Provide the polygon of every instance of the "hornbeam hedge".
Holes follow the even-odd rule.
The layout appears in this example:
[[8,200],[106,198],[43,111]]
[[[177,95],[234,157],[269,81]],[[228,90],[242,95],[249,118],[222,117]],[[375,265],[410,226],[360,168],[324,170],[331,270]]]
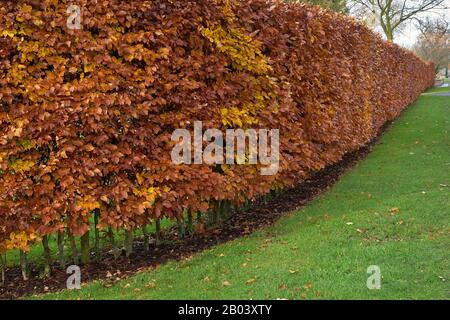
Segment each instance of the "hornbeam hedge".
[[[31,1],[9,0],[0,2],[0,253],[20,248],[26,279],[26,253],[34,242],[42,242],[47,263],[52,263],[48,243],[50,237],[56,237],[63,266],[65,244],[71,248],[74,261],[88,262],[91,246],[98,250],[98,237],[109,236],[112,244],[120,248],[114,238],[118,231],[124,231],[126,254],[132,253],[133,232],[166,217],[193,228],[207,217],[280,189],[290,187],[371,140],[386,122],[393,119],[434,82],[433,64],[423,61],[409,51],[388,42],[353,19],[312,6],[261,0],[228,0],[80,1],[49,0]],[[192,129],[194,121],[203,121],[204,128],[253,128],[280,129],[280,170],[274,176],[262,176],[257,165],[176,165],[171,160],[171,134],[178,128]],[[67,8],[72,2],[81,8],[81,30],[67,28]],[[89,244],[89,230],[95,234],[95,245]],[[81,252],[77,251],[77,238],[81,236]]]

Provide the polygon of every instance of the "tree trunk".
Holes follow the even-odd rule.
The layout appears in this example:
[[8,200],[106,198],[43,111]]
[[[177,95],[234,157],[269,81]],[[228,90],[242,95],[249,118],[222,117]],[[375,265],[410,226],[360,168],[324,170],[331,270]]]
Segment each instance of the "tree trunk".
[[221,207],[221,202],[216,202],[216,205],[211,208],[208,215],[208,226],[213,227],[217,226],[219,222],[219,219]]
[[187,215],[187,231],[189,235],[192,235],[194,230],[193,227],[193,217],[191,211],[189,211]]
[[95,249],[95,253],[96,259],[99,259],[101,255],[100,248],[100,232],[98,228],[99,215],[99,211],[97,208],[94,213],[94,223],[95,241],[94,247]]
[[23,252],[25,251],[20,250],[20,261],[22,276],[23,280],[26,281],[28,280],[28,268],[27,253]]
[[387,40],[393,42],[394,39],[393,32],[390,30],[386,32],[386,34]]
[[42,239],[42,244],[43,246],[45,263],[44,276],[46,276],[50,275],[51,271],[52,260],[51,255],[51,251],[49,246],[48,235],[44,235]]
[[248,210],[250,207],[250,203],[248,199],[246,199],[243,205],[243,210],[244,212]]
[[108,234],[110,241],[111,246],[113,251],[114,258],[117,259],[119,256],[120,255],[119,250],[116,244],[115,240],[115,236],[112,228],[110,227],[109,226]]
[[6,254],[1,254],[0,257],[0,286],[3,286],[6,280],[5,278],[6,260]]
[[88,231],[80,238],[81,250],[81,263],[84,264],[88,264],[90,261],[90,232]]
[[389,15],[386,15],[385,33],[386,34],[387,40],[392,42],[394,39],[394,31],[392,27],[391,21]]
[[145,252],[148,252],[149,250],[149,236],[148,232],[147,227],[145,224],[142,228],[142,230],[144,238],[144,248]]
[[71,247],[72,255],[73,259],[73,263],[76,265],[78,265],[79,261],[79,254],[78,252],[76,243],[75,238],[72,234],[69,233],[69,239]]
[[125,249],[126,257],[129,257],[133,252],[133,231],[131,230],[125,230]]
[[178,235],[179,239],[184,239],[185,237],[185,224],[183,219],[179,218],[177,218]]
[[389,15],[383,14],[379,16],[379,21],[385,35],[388,41],[393,41],[393,32],[391,23]]
[[64,231],[60,231],[57,235],[57,242],[58,250],[59,262],[61,269],[64,269],[65,267],[64,247]]
[[156,245],[160,245],[161,241],[161,234],[160,219],[158,218],[155,223],[156,235]]

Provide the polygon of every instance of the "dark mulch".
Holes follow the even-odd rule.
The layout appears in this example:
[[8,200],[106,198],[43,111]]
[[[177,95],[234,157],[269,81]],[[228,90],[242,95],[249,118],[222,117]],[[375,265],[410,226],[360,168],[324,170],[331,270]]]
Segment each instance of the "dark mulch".
[[[296,187],[282,192],[265,202],[259,201],[252,204],[251,208],[244,212],[234,215],[225,223],[218,228],[180,240],[176,228],[169,229],[163,235],[163,243],[157,246],[153,242],[146,252],[142,242],[135,242],[133,255],[130,259],[124,256],[114,259],[110,253],[105,253],[103,258],[81,267],[82,281],[105,280],[104,285],[109,286],[115,281],[151,267],[155,267],[170,260],[179,260],[218,244],[248,235],[257,230],[272,224],[281,217],[298,209],[331,187],[345,171],[352,167],[369,153],[390,124],[386,124],[380,131],[376,138],[366,145],[358,150],[348,154],[339,162],[322,170],[309,179],[301,183]],[[66,283],[68,276],[56,263],[52,269],[52,276],[43,279],[38,277],[40,271],[32,265],[31,279],[23,282],[19,266],[6,271],[6,284],[0,288],[0,299],[12,299],[35,294],[58,291],[66,288]]]

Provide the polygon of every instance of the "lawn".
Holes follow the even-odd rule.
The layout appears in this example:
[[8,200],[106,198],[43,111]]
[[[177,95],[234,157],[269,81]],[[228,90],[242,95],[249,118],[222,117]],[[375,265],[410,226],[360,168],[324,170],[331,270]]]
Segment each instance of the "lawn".
[[[284,218],[272,226],[244,238],[220,245],[182,261],[168,263],[120,281],[108,288],[101,281],[85,284],[80,291],[67,291],[34,297],[40,299],[273,299],[281,298],[294,299],[449,299],[450,263],[450,115],[450,98],[424,94],[397,120],[368,157],[348,173],[332,188],[299,211]],[[372,265],[379,265],[382,275],[381,290],[367,289],[367,268]]]
[[437,93],[445,93],[450,91],[450,88],[448,87],[435,87],[437,88],[433,88],[422,94],[423,95],[425,96],[430,95]]

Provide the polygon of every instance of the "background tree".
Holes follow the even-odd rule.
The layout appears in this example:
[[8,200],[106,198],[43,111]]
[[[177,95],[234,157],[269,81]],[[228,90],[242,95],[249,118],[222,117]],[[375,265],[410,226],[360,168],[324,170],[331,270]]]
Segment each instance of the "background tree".
[[406,22],[417,18],[420,13],[431,11],[431,10],[443,8],[443,4],[445,0],[348,0],[349,9],[351,13],[358,17],[366,20],[373,24],[374,22],[381,27],[386,37],[389,41],[393,41],[395,33],[401,30],[405,23]]
[[301,2],[308,3],[321,6],[322,7],[333,11],[342,13],[347,14],[348,12],[347,4],[347,0],[285,0],[285,2]]
[[417,29],[420,31],[420,35],[417,40],[412,50],[423,59],[431,61],[435,63],[435,72],[437,73],[442,69],[447,67],[450,60],[450,23],[443,18],[433,19],[427,17],[426,19],[418,20],[416,24]]

